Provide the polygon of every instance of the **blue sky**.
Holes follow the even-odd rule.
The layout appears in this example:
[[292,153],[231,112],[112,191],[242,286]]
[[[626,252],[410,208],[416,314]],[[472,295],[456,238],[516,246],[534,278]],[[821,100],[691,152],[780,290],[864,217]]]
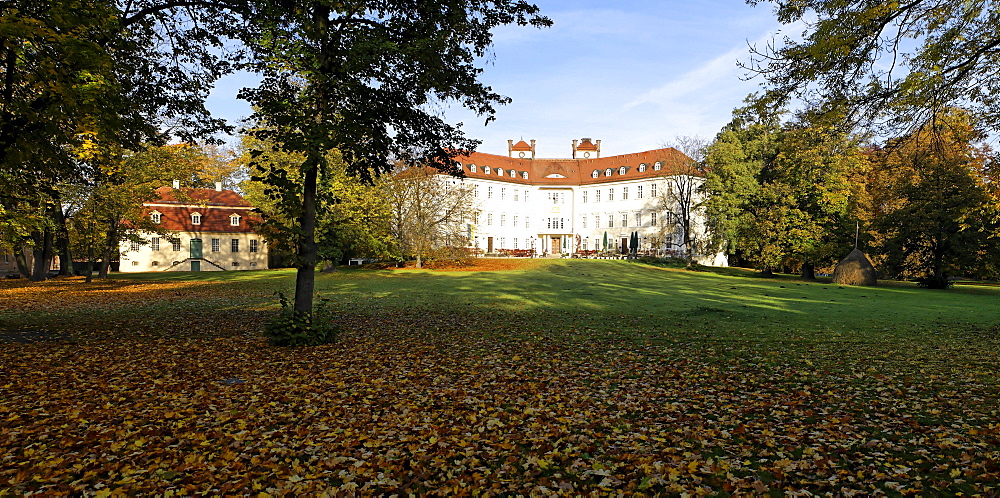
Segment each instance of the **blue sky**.
[[[766,44],[780,27],[767,3],[751,8],[741,0],[651,1],[534,0],[544,13],[554,21],[552,28],[503,27],[495,33],[493,53],[484,62],[483,81],[514,101],[498,109],[497,120],[483,127],[483,119],[457,106],[442,110],[449,122],[463,122],[466,134],[483,141],[478,151],[506,155],[507,139],[537,139],[538,157],[569,157],[571,140],[586,137],[602,140],[602,156],[650,150],[672,142],[679,135],[711,137],[730,119],[732,109],[740,105],[744,97],[758,88],[758,80],[740,81],[745,72],[735,63],[749,59],[748,44]],[[235,99],[237,89],[255,83],[245,76],[231,76],[219,82],[208,103],[216,115],[235,120],[250,114],[246,103]]]

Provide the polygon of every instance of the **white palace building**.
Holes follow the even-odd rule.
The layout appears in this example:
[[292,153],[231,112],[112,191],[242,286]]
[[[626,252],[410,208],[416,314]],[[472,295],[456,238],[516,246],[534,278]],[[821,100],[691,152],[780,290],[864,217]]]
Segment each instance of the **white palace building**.
[[[639,252],[663,255],[682,255],[684,238],[677,222],[680,211],[671,190],[685,184],[698,186],[703,177],[691,174],[688,157],[673,147],[601,158],[601,141],[584,138],[572,142],[571,158],[548,159],[535,157],[535,141],[508,141],[508,156],[475,153],[457,158],[467,185],[471,185],[478,201],[478,214],[469,229],[473,246],[487,253],[533,250],[538,254],[556,255],[591,254],[598,252],[625,252],[632,232],[639,233]],[[699,263],[724,267],[727,262],[724,254],[695,254]],[[706,229],[702,210],[694,210],[692,227],[697,236],[703,237]]]

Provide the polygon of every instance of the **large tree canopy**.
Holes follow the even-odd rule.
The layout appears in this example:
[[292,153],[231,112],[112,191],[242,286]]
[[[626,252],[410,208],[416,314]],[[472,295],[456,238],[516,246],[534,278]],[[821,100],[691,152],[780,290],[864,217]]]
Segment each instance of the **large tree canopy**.
[[1000,35],[1000,1],[942,0],[885,1],[879,0],[748,0],[750,4],[773,3],[779,21],[785,24],[802,23],[805,27],[802,39],[784,38],[757,51],[744,67],[766,79],[767,91],[761,102],[783,104],[790,98],[801,99],[811,106],[846,109],[849,124],[859,124],[890,136],[909,131],[951,106],[960,105],[974,112],[981,124],[993,129],[1000,127]]
[[301,202],[296,232],[298,238],[297,273],[294,314],[311,321],[314,268],[317,262],[316,223],[317,189],[330,150],[339,150],[349,174],[367,180],[390,169],[394,161],[429,164],[445,171],[455,171],[451,157],[475,147],[479,142],[465,137],[459,126],[447,123],[438,112],[438,104],[455,102],[492,120],[495,106],[509,101],[479,81],[480,61],[492,43],[492,29],[505,24],[544,26],[551,22],[524,0],[389,0],[374,2],[344,2],[332,0],[290,0],[266,6],[254,24],[260,30],[245,40],[260,62],[261,85],[240,94],[255,106],[253,136],[291,154],[302,154],[301,182],[293,182],[279,169],[265,170],[258,178],[273,186],[272,194]]

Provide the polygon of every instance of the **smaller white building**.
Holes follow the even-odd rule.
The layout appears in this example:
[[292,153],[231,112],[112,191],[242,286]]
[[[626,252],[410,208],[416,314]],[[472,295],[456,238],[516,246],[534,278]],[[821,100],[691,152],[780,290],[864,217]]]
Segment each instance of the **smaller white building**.
[[145,215],[155,224],[163,228],[165,235],[152,232],[140,234],[145,242],[125,241],[120,248],[120,272],[171,271],[214,271],[267,269],[267,245],[261,236],[255,233],[253,228],[260,220],[251,207],[237,192],[222,189],[218,182],[215,189],[197,188],[181,188],[176,180],[173,187],[157,188],[158,199],[144,204]]

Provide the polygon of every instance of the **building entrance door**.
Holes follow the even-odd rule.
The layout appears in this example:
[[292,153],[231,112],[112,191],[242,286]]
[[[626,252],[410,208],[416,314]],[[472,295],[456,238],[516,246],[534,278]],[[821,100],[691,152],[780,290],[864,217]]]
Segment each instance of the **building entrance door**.
[[191,266],[191,271],[200,271],[200,261],[195,260],[190,262]]
[[199,258],[199,259],[203,257],[202,252],[202,239],[190,239],[190,257],[193,258]]
[[561,254],[561,237],[551,237],[551,254]]
[[487,253],[493,253],[494,251],[494,238],[492,237],[488,237],[487,242]]
[[628,242],[628,238],[622,238],[621,241],[621,253],[627,253],[629,250]]

